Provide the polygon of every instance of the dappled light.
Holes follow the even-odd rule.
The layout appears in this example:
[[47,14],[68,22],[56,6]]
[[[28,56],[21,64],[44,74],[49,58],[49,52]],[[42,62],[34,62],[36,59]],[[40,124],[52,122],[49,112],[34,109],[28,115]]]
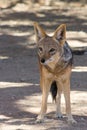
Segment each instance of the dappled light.
[[74,72],[87,72],[87,66],[76,66],[78,67],[73,67],[75,68],[71,70]]
[[[40,110],[41,100],[41,93],[36,92],[36,91],[31,94],[29,91],[31,91],[31,87],[28,86],[30,86],[34,87],[35,85],[35,84],[31,83],[14,83],[15,84],[15,90],[13,83],[11,83],[10,82],[6,84],[4,83],[3,89],[2,87],[0,93],[1,95],[2,93],[1,91],[5,92],[6,91],[7,93],[6,87],[9,88],[10,93],[11,91],[10,98],[10,103],[8,107],[9,107],[9,112],[7,108],[6,101],[7,103],[8,101],[8,94],[4,99],[4,94],[2,97],[5,104],[3,104],[3,107],[6,107],[5,109],[6,109],[4,113],[3,112],[0,114],[0,122],[1,120],[0,126],[2,129],[3,130],[6,128],[10,130],[14,130],[19,129],[27,130],[31,129],[38,128],[38,123],[36,126],[35,123],[34,124],[36,117]],[[86,117],[85,116],[87,108],[87,92],[83,91],[84,92],[76,91],[71,91],[71,95],[72,111],[73,115],[78,115],[77,120],[81,115],[81,122],[86,121]],[[48,109],[47,113],[48,121],[47,119],[45,125],[48,129],[49,125],[49,123],[51,123],[50,126],[51,128],[54,124],[55,121],[56,123],[55,127],[57,124],[58,126],[59,127],[67,127],[67,125],[65,125],[65,123],[61,126],[61,120],[55,120],[55,105],[56,104],[52,103],[52,99],[51,95],[49,95],[48,102]],[[65,102],[63,94],[62,96],[62,110],[64,117],[63,122],[66,117],[65,114]],[[42,127],[43,129],[43,125],[39,125],[40,130]],[[16,89],[19,90],[19,93],[15,91],[17,90]],[[12,90],[13,87],[13,92],[11,89],[10,91],[10,87]],[[24,89],[23,85],[22,87],[23,84],[25,87]],[[1,87],[3,84],[2,82]],[[26,93],[29,92],[30,94]],[[10,85],[11,85],[13,86],[11,87]],[[17,88],[20,87],[20,89]],[[28,89],[26,89],[27,86]],[[83,105],[84,102],[84,107]],[[21,92],[21,96],[20,94]],[[2,111],[1,108],[0,109]],[[37,83],[36,85],[37,86]]]
[[[36,94],[31,95],[33,96],[24,96],[26,97],[22,100],[19,100],[16,102],[15,103],[21,111],[25,111],[33,113],[38,114],[40,110],[41,100],[41,94],[38,95],[38,93]],[[76,115],[78,110],[78,115],[83,114],[81,115],[85,115],[87,107],[86,103],[87,105],[86,97],[87,99],[87,92],[85,92],[85,91],[81,93],[80,91],[71,91],[71,95],[72,109],[73,114]],[[48,100],[48,109],[47,113],[49,113],[53,111],[54,113],[55,109],[55,103],[52,103],[52,99],[51,95],[49,95]],[[62,110],[65,115],[65,103],[64,96],[62,93]],[[84,101],[84,106],[82,105],[83,103]],[[83,111],[84,109],[85,111],[85,112]],[[84,99],[85,97],[85,101]]]
[[28,86],[28,87],[32,85],[38,86],[38,84],[28,83],[23,83],[19,82],[21,83],[9,82],[0,82],[0,86],[2,86],[0,88],[4,88],[2,87],[6,88],[10,87],[8,88],[12,87],[10,88],[15,87],[21,87]]
[[8,59],[10,57],[4,56],[0,56],[0,60]]
[[[87,130],[87,6],[86,2],[80,1],[70,1],[68,2],[64,0],[61,1],[57,0],[52,1],[52,0],[38,1],[20,0],[14,0],[5,2],[2,0],[0,2],[0,130],[35,130],[33,129],[40,130],[77,130]],[[75,127],[67,124],[66,122],[65,107],[65,101],[62,93],[62,110],[64,118],[60,119],[55,118],[55,104],[52,100],[51,94],[49,92],[48,103],[47,118],[44,123],[38,124],[35,123],[37,115],[39,114],[41,105],[42,95],[39,82],[40,80],[39,68],[36,47],[34,30],[33,26],[34,22],[39,22],[40,24],[46,31],[51,37],[56,29],[60,24],[66,24],[66,39],[70,46],[72,50],[74,59],[72,72],[71,79],[71,98],[72,114],[78,123]]]

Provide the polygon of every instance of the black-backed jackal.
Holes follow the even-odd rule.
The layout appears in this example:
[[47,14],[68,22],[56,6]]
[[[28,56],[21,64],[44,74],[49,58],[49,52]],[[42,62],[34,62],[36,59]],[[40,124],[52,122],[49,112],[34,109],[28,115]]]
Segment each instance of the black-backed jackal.
[[71,50],[67,42],[66,41],[66,25],[64,24],[60,25],[55,31],[53,36],[48,36],[44,30],[42,29],[38,23],[34,23],[34,27],[36,36],[37,47],[38,51],[38,56],[40,72],[40,85],[42,92],[42,99],[41,110],[39,115],[37,118],[37,122],[42,122],[46,113],[47,107],[47,100],[49,91],[51,91],[54,101],[55,99],[56,107],[56,117],[60,118],[61,116],[62,118],[61,107],[61,93],[63,92],[64,94],[66,106],[66,114],[68,118],[68,122],[72,123],[76,123],[76,122],[73,118],[71,114],[71,110],[70,95],[70,80],[72,65],[72,59],[73,59]]

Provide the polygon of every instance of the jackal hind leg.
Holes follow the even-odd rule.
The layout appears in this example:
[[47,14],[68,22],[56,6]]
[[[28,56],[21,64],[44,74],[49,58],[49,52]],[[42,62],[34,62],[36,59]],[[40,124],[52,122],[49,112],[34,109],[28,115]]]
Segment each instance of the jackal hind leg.
[[63,116],[61,112],[61,97],[62,89],[62,85],[57,82],[58,91],[57,91],[56,104],[56,112],[55,117],[58,118],[62,118]]

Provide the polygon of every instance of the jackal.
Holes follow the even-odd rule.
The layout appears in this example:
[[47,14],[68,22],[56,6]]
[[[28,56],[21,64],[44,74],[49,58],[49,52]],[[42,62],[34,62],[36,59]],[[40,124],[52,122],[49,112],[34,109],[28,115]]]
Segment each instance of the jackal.
[[64,24],[60,25],[56,30],[54,33],[54,35],[52,36],[47,35],[43,28],[36,22],[34,24],[34,30],[35,30],[38,53],[38,57],[40,72],[40,85],[42,92],[42,99],[41,110],[39,115],[37,118],[37,122],[41,122],[44,121],[47,108],[47,100],[49,91],[51,91],[53,99],[55,100],[56,106],[56,117],[60,118],[62,117],[61,108],[61,93],[63,92],[64,94],[66,106],[66,114],[68,118],[68,122],[72,123],[76,123],[76,122],[73,118],[71,114],[71,110],[70,95],[70,80],[72,65],[73,58],[71,50],[66,40],[66,25]]

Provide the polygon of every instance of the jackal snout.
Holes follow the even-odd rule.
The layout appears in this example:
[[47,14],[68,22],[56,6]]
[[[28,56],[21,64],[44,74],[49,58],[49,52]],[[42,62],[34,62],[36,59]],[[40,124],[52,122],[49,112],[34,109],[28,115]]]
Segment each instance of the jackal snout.
[[41,61],[40,61],[42,64],[45,63],[45,58],[41,58]]

